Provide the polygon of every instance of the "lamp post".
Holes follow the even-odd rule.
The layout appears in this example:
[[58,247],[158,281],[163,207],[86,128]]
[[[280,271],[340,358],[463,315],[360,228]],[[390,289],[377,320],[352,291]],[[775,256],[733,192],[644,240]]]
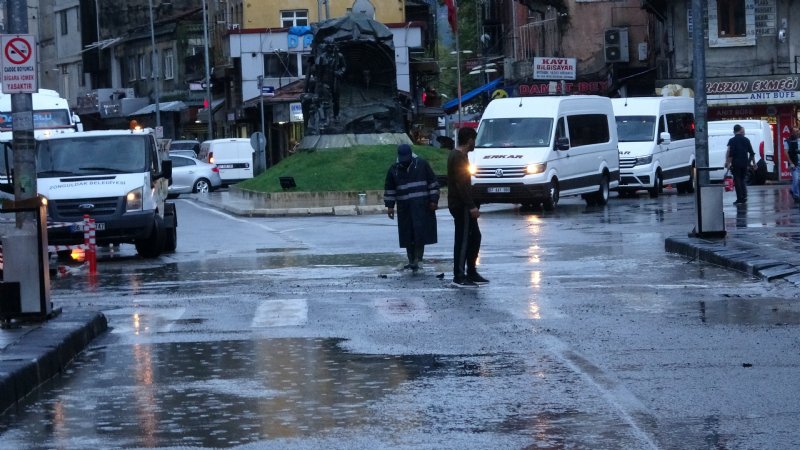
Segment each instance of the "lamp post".
[[208,108],[207,112],[208,124],[208,138],[209,140],[213,139],[213,134],[212,113],[213,107],[212,103],[210,84],[211,86],[209,62],[209,43],[208,32],[207,9],[207,1],[203,0],[203,20],[204,42],[205,73],[205,83],[206,97],[208,100]]
[[258,85],[260,105],[260,128],[262,139],[265,140],[263,146],[259,145],[259,158],[258,162],[259,166],[259,172],[266,170],[267,166],[265,154],[266,150],[266,138],[265,132],[264,109],[263,86],[264,76],[259,74],[258,79]]
[[[153,0],[149,0],[150,24],[150,32],[152,53],[151,57],[153,78],[154,79],[155,87],[154,91],[155,101],[156,127],[161,128],[160,109],[160,82],[158,62],[158,58],[155,43],[155,41],[153,7]],[[164,136],[156,136],[160,138]]]

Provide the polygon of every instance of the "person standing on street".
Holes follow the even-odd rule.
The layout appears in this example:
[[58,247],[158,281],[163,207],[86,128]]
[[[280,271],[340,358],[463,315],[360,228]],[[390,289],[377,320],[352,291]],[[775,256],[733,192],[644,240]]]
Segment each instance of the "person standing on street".
[[749,167],[755,168],[755,163],[754,158],[755,154],[749,139],[744,136],[745,130],[741,125],[737,124],[733,126],[734,137],[728,140],[725,167],[730,170],[733,176],[737,200],[733,203],[736,205],[744,205],[747,201],[747,189],[746,178]]
[[791,189],[791,194],[796,202],[800,202],[800,167],[798,155],[799,149],[798,147],[800,135],[800,129],[794,127],[790,135],[784,142],[784,149],[789,159],[789,167],[791,171],[792,178]]
[[471,191],[471,175],[469,171],[468,153],[474,149],[477,134],[474,128],[466,127],[461,127],[457,135],[457,147],[450,151],[447,164],[448,186],[448,204],[449,210],[454,219],[455,230],[454,239],[454,264],[452,285],[456,287],[476,287],[480,284],[485,284],[489,282],[477,272],[476,266],[481,243],[481,234],[477,220],[480,215],[479,210],[472,198]]
[[410,144],[400,144],[397,150],[397,160],[388,170],[385,182],[384,201],[389,219],[395,218],[395,205],[397,209],[397,218],[399,245],[407,250],[408,264],[403,268],[410,269],[416,273],[419,269],[424,253],[424,246],[437,243],[437,225],[435,212],[438,207],[439,195],[439,186],[435,173],[427,162],[413,153]]

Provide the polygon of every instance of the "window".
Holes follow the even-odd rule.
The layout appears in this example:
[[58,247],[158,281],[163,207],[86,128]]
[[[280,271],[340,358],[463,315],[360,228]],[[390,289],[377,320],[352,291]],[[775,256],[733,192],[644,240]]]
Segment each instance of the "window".
[[138,56],[138,60],[140,79],[146,79],[147,77],[147,73],[146,60],[145,55],[141,54],[139,55]]
[[281,11],[281,26],[286,28],[294,26],[308,26],[308,10],[291,10],[289,11]]
[[575,147],[608,142],[610,138],[608,127],[608,119],[606,115],[600,114],[586,114],[584,115],[575,115],[567,117],[567,122],[570,138],[570,146]]
[[68,32],[68,21],[67,10],[63,10],[59,12],[60,23],[60,27],[61,35],[66,35]]
[[694,115],[690,113],[675,113],[673,114],[667,114],[666,118],[667,122],[667,128],[670,134],[671,140],[674,141],[685,139],[690,139],[695,137]]
[[136,80],[137,68],[137,62],[135,57],[131,56],[132,57],[128,57],[128,80],[130,81],[134,81]]
[[167,49],[164,53],[164,66],[163,70],[165,79],[170,80],[174,78],[174,53],[173,49]]
[[746,23],[745,0],[717,0],[717,15],[718,37],[741,37],[746,36]]
[[294,77],[298,77],[298,61],[295,54],[289,54],[285,52],[274,52],[269,54],[265,54],[265,77],[271,78]]

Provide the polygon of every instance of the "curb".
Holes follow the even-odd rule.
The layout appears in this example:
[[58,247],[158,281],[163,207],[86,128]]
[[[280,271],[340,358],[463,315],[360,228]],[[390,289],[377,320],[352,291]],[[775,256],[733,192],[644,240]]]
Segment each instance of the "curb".
[[729,247],[726,241],[712,241],[689,237],[670,237],[665,240],[665,250],[670,253],[678,254],[689,258],[717,265],[726,268],[734,270],[768,281],[783,280],[796,284],[800,283],[800,267],[793,264],[775,259],[763,257],[747,249],[738,249]]
[[80,352],[84,350],[92,340],[107,330],[107,319],[101,312],[77,312],[75,313],[64,313],[34,328],[23,335],[24,339],[11,344],[0,353],[0,414],[14,405],[35,390],[43,383],[62,372]]
[[211,206],[215,208],[238,216],[251,217],[278,217],[327,216],[349,216],[375,214],[381,214],[385,213],[386,209],[383,205],[351,205],[312,207],[275,208],[239,207],[233,204],[216,201],[204,196],[194,196],[194,201]]

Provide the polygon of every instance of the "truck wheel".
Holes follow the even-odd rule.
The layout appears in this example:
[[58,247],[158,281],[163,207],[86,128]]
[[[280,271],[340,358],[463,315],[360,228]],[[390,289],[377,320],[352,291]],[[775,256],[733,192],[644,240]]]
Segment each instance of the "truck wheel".
[[167,203],[165,206],[165,238],[163,251],[166,253],[174,253],[177,247],[177,214],[173,203]]
[[165,236],[165,228],[163,218],[157,215],[154,221],[151,233],[148,237],[141,239],[135,241],[135,246],[138,254],[144,258],[155,258],[159,256],[164,246]]

